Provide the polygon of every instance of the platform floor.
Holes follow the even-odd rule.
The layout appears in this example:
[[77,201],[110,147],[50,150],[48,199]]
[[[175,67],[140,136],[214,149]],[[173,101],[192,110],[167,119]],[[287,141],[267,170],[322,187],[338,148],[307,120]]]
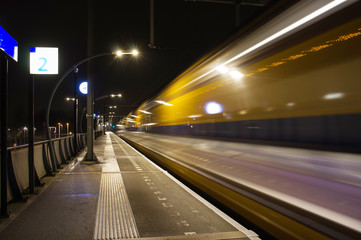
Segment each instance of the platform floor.
[[3,226],[0,235],[0,240],[35,239],[114,239],[135,238],[148,239],[259,239],[254,232],[246,229],[228,217],[143,156],[115,135],[109,132],[97,139],[94,145],[94,151],[100,163],[74,161],[65,168],[51,182],[29,205],[10,222]]

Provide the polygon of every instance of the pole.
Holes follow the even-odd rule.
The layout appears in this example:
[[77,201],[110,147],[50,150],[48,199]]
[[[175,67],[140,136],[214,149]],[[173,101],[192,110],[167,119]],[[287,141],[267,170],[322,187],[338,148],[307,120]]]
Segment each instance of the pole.
[[[88,83],[87,106],[87,112],[86,116],[87,120],[87,155],[86,159],[89,161],[96,161],[93,151],[94,131],[94,122],[93,118],[94,108],[94,88],[93,69],[94,71],[93,61],[88,61],[87,72]],[[94,51],[94,23],[93,9],[94,11],[94,0],[89,0],[88,3],[88,57],[92,56]]]
[[154,35],[154,0],[150,0],[150,40],[149,47],[152,48],[156,48],[155,44]]
[[236,27],[239,27],[241,23],[241,12],[240,7],[241,9],[241,4],[237,3],[235,4],[236,12]]
[[29,89],[28,96],[29,94],[28,107],[29,107],[28,112],[28,142],[28,158],[29,178],[29,192],[30,194],[34,193],[35,179],[34,158],[34,80],[35,76],[32,76],[29,82]]
[[[114,53],[110,52],[106,53],[103,53],[84,58],[80,61],[74,65],[68,68],[59,79],[54,88],[50,96],[46,112],[46,131],[47,139],[49,140],[50,156],[53,168],[53,172],[57,172],[57,164],[55,159],[56,157],[53,142],[51,137],[50,126],[49,121],[50,123],[50,110],[53,99],[58,88],[64,79],[74,70],[80,65],[92,59],[104,56],[107,56],[114,55]],[[55,128],[55,136],[56,134],[56,126]]]
[[0,217],[7,217],[9,216],[7,208],[7,177],[8,173],[7,170],[8,158],[7,153],[8,155],[7,148],[7,121],[8,99],[8,59],[4,57],[0,57],[0,75],[1,87],[0,85],[1,91],[1,104],[0,102],[1,110],[1,124],[0,128],[1,140],[1,208]]
[[78,121],[78,106],[77,89],[77,77],[78,69],[75,69],[74,80],[74,114],[74,147],[75,151],[78,151],[77,135]]

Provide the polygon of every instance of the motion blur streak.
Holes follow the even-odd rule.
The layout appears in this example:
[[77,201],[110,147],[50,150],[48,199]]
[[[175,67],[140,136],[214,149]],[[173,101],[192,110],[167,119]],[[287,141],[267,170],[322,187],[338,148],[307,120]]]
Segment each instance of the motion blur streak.
[[[266,39],[265,34],[273,36],[281,30],[282,25],[298,22],[314,12],[314,3],[323,12],[330,7],[322,8],[325,1],[301,1],[258,28],[233,40],[205,60],[192,67],[174,81],[153,99],[159,99],[172,105],[168,107],[153,100],[144,102],[139,109],[129,114],[139,116],[129,127],[155,133],[165,133],[235,139],[245,141],[257,141],[297,146],[357,152],[361,152],[361,83],[359,79],[361,72],[361,54],[359,50],[361,43],[361,13],[360,2],[353,3],[348,1],[308,22],[280,37],[264,45],[251,53],[235,59],[237,56]],[[232,70],[237,71],[242,78],[237,81],[229,74]],[[207,103],[218,103],[217,109],[213,111]],[[204,76],[210,69],[218,69],[214,73]],[[158,123],[152,127],[146,123]],[[227,67],[219,63],[228,62]],[[202,117],[190,119],[194,115]],[[125,120],[122,124],[127,125]]]
[[[250,53],[255,50],[272,41],[280,37],[302,25],[323,14],[332,9],[345,2],[347,0],[336,0],[322,7],[308,15],[297,21],[291,24],[285,28],[275,33],[269,37],[251,47],[246,50],[245,50],[234,57],[228,60],[221,65],[216,68],[211,70],[197,78],[192,81],[184,86],[184,87],[208,75],[213,72],[218,68],[228,64]],[[311,3],[315,1],[311,1]]]
[[[360,155],[361,151],[361,1],[309,1],[285,1],[284,10],[254,24],[252,29],[238,33],[176,78],[154,98],[145,102],[123,119],[122,124],[128,130],[135,130],[134,134],[127,131],[121,135],[166,167],[236,212],[280,239],[360,239],[361,203]],[[238,82],[230,75],[231,71],[237,71],[240,78]],[[199,137],[228,141],[208,141]],[[181,135],[189,138],[177,138],[169,135]],[[313,150],[332,150],[333,153]],[[159,99],[172,106],[159,103]]]

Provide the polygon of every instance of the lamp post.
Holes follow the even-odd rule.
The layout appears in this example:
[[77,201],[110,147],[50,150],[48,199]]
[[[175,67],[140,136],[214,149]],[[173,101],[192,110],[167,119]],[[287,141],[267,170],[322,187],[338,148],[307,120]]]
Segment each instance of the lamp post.
[[23,128],[24,134],[24,145],[26,142],[26,131],[28,130],[27,127],[25,127]]
[[58,123],[58,136],[60,139],[61,135],[61,128],[62,124],[60,123]]
[[[73,71],[80,65],[92,59],[104,56],[115,56],[119,57],[123,55],[131,55],[135,56],[139,54],[138,51],[134,50],[131,52],[123,52],[119,50],[116,52],[111,52],[94,55],[83,59],[74,65],[68,68],[59,79],[52,92],[48,103],[46,114],[46,131],[47,137],[49,141],[50,153],[52,161],[54,167],[53,171],[57,171],[54,148],[53,143],[51,139],[49,124],[50,108],[55,94],[58,88],[62,81],[66,78],[69,73]],[[91,156],[93,156],[93,138],[90,139],[92,140],[87,142],[88,148],[88,152],[91,152]],[[93,131],[90,131],[86,133],[91,136],[93,135]],[[90,117],[93,118],[93,116]]]

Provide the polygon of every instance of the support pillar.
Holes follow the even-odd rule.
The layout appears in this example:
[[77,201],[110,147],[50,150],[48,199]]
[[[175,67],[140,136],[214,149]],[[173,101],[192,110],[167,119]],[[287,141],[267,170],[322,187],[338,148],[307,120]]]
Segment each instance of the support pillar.
[[9,217],[7,206],[7,191],[8,171],[7,173],[8,166],[7,137],[8,134],[7,125],[8,97],[8,58],[0,56],[0,90],[1,98],[0,96],[1,101],[0,105],[1,109],[1,124],[0,128],[1,140],[1,180],[1,186],[0,184],[1,190],[0,192],[1,196],[1,204],[0,217]]

